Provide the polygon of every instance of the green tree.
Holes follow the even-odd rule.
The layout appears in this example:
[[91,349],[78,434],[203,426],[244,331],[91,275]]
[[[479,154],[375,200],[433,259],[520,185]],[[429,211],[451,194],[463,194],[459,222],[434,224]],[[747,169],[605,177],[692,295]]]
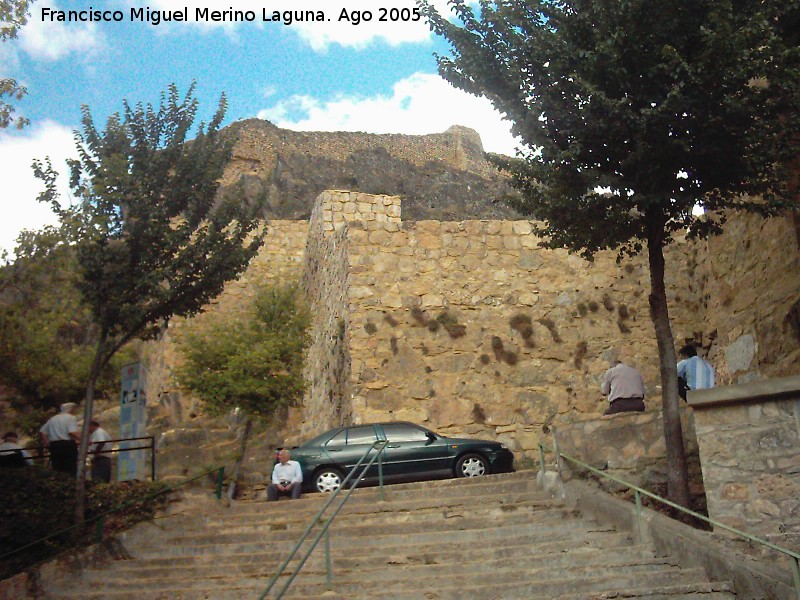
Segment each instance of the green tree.
[[230,157],[233,142],[218,131],[227,106],[224,95],[208,126],[201,124],[193,140],[187,140],[198,109],[193,84],[183,99],[173,84],[158,106],[124,103],[124,113],[110,116],[103,132],[97,131],[88,107],[82,107],[83,133],[75,134],[80,159],[69,162],[75,203],[66,209],[59,206],[55,172],[48,163],[34,162],[35,172],[47,185],[39,200],[50,202],[76,252],[78,278],[76,284],[98,330],[97,345],[87,379],[77,481],[76,521],[83,519],[84,469],[96,381],[107,363],[131,339],[154,339],[173,316],[192,316],[222,291],[226,282],[239,276],[263,243],[263,233],[259,233],[258,205],[249,206],[237,195],[218,197],[219,180]]
[[[76,287],[77,267],[73,248],[67,245],[57,229],[46,228],[38,232],[24,232],[18,237],[15,261],[0,267],[0,362],[4,366],[0,371],[0,381],[14,391],[10,401],[17,418],[16,427],[33,435],[52,408],[63,402],[79,402],[85,392],[86,379],[96,346],[98,330]],[[97,387],[98,395],[106,395],[118,387],[118,371],[124,362],[131,362],[130,353],[122,352],[115,357],[102,372]]]
[[177,373],[181,385],[190,390],[200,398],[209,414],[219,416],[236,409],[242,411],[246,418],[238,459],[229,493],[232,498],[244,458],[253,421],[266,421],[278,411],[300,401],[307,386],[303,376],[306,353],[310,340],[309,334],[310,318],[307,308],[300,298],[296,285],[270,285],[258,290],[253,304],[248,311],[230,317],[211,320],[212,314],[200,320],[212,322],[197,325],[182,338],[180,345],[184,360]]
[[[28,22],[30,0],[3,0],[0,4],[0,43],[5,43],[9,40],[16,38],[20,29]],[[16,109],[3,98],[9,98],[19,101],[27,94],[27,89],[12,78],[0,78],[0,129],[9,127],[15,120],[14,113]],[[29,123],[28,119],[21,117],[16,117],[16,126],[19,130]]]
[[[486,97],[510,120],[525,149],[518,159],[497,159],[500,166],[510,171],[523,197],[516,207],[544,223],[538,231],[548,247],[563,247],[589,258],[599,250],[618,249],[621,255],[647,250],[651,283],[649,300],[659,351],[670,499],[688,505],[688,487],[677,392],[676,357],[664,285],[664,249],[680,229],[701,237],[720,231],[726,209],[743,209],[774,216],[788,206],[789,159],[797,153],[800,100],[799,51],[788,25],[797,19],[796,1],[704,0],[681,2],[674,0],[516,0],[482,1],[477,14],[462,0],[453,1],[458,22],[447,21],[427,3],[421,3],[433,30],[451,43],[452,56],[437,57],[441,76],[465,91]],[[707,211],[701,218],[692,211],[698,203]]]

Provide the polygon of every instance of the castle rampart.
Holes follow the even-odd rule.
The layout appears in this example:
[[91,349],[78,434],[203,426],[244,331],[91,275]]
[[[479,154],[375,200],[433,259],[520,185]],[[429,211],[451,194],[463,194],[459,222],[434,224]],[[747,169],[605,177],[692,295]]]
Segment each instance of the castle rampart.
[[[618,354],[640,369],[648,387],[647,409],[660,408],[660,385],[657,350],[648,311],[649,276],[644,256],[616,262],[616,253],[599,253],[591,263],[563,250],[542,250],[530,221],[401,222],[399,198],[330,190],[319,197],[310,222],[272,221],[264,250],[242,279],[230,285],[215,310],[230,310],[241,303],[253,282],[302,271],[315,319],[314,339],[308,362],[309,391],[303,406],[293,411],[284,435],[289,443],[341,423],[393,419],[409,419],[445,433],[478,435],[503,440],[520,454],[530,454],[553,426],[599,417],[606,405],[598,386],[609,359]],[[800,292],[800,257],[790,224],[746,218],[728,226],[732,231],[707,243],[679,239],[667,249],[668,301],[677,345],[690,338],[703,343],[723,383],[799,372],[798,335],[794,324]],[[161,351],[162,374],[151,381],[152,393],[174,392],[167,371],[175,352]],[[752,257],[740,249],[745,239],[752,239]],[[764,240],[747,237],[760,226]]]

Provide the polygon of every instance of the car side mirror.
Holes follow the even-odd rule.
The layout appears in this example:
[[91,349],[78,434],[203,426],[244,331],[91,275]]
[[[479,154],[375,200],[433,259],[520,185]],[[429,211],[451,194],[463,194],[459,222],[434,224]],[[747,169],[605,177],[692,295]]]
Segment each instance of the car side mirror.
[[426,437],[428,438],[428,442],[426,443],[431,443],[435,441],[437,438],[435,434],[429,431],[427,432],[426,433]]

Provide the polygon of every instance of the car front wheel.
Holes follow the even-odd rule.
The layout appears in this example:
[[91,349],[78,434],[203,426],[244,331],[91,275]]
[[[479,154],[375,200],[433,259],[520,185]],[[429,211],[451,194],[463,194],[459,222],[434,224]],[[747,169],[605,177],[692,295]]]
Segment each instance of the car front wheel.
[[336,491],[342,484],[343,478],[341,473],[336,469],[330,468],[326,468],[316,473],[314,480],[316,490],[323,493],[330,493]]
[[475,477],[485,475],[489,473],[488,463],[483,457],[477,454],[466,454],[457,461],[455,473],[457,477]]

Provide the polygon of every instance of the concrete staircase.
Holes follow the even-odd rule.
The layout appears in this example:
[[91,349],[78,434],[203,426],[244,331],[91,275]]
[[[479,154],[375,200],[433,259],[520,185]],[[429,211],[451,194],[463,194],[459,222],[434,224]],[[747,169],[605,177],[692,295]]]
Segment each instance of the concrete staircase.
[[[380,502],[378,488],[357,490],[331,527],[333,590],[327,592],[322,542],[284,597],[296,599],[336,598],[437,599],[571,599],[625,598],[722,600],[736,598],[728,582],[709,582],[701,568],[682,568],[666,557],[656,557],[651,547],[634,543],[630,532],[620,532],[585,517],[535,488],[535,473],[529,471],[474,479],[437,481],[386,487],[384,502]],[[315,493],[298,501],[260,502],[237,502],[229,508],[212,503],[141,526],[121,537],[130,558],[86,571],[80,579],[49,587],[49,599],[106,599],[111,600],[258,599],[272,575],[326,498]]]

